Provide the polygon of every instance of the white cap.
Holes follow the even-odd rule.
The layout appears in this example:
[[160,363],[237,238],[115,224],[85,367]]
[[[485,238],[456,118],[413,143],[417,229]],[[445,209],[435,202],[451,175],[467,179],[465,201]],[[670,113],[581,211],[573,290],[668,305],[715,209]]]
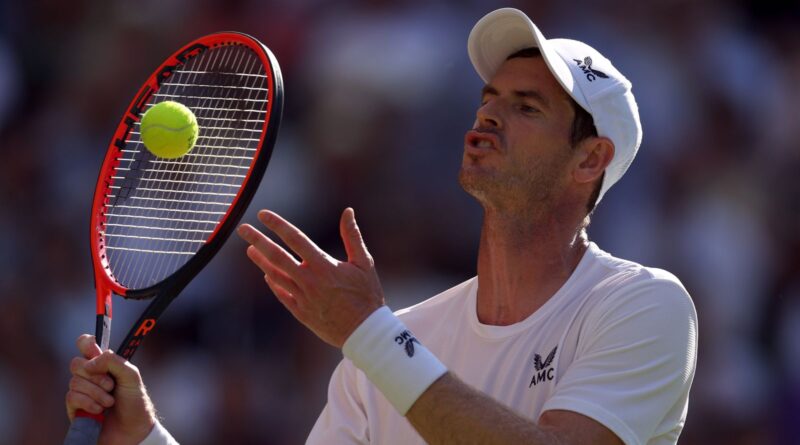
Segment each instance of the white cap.
[[576,102],[592,115],[599,136],[607,137],[614,143],[615,151],[613,159],[607,167],[597,202],[601,200],[607,190],[622,177],[635,157],[641,142],[642,132],[637,105],[631,90],[631,82],[615,68],[607,58],[585,43],[568,39],[546,39],[532,21],[521,11],[511,8],[502,8],[488,14],[478,21],[471,31],[468,42],[468,51],[473,66],[484,81],[488,82],[507,57],[520,50],[531,47],[538,47],[545,62],[556,79]]

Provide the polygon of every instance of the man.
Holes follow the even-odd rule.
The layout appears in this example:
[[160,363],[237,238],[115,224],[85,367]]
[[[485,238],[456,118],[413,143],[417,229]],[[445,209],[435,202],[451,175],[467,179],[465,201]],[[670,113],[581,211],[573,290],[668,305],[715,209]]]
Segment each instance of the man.
[[[296,254],[300,261],[256,229],[244,224],[237,233],[249,243],[247,254],[262,270],[273,293],[298,320],[329,344],[342,348],[345,356],[331,379],[327,404],[311,432],[308,444],[394,443],[675,444],[684,424],[696,361],[697,323],[692,301],[680,282],[671,274],[612,257],[587,240],[588,215],[609,188],[626,172],[641,142],[641,128],[629,81],[603,56],[582,42],[561,39],[547,40],[522,12],[506,8],[490,13],[475,25],[468,42],[470,58],[479,75],[486,81],[473,130],[467,131],[459,181],[484,209],[476,277],[395,315],[387,308],[375,269],[350,208],[341,215],[340,228],[348,259],[342,263],[323,252],[301,232],[273,212],[261,211],[258,218]],[[83,357],[74,359],[67,405],[71,419],[76,408],[96,412],[111,407],[101,438],[111,443],[169,443],[172,439],[157,422],[136,368],[111,353],[100,353],[89,335],[78,340]]]

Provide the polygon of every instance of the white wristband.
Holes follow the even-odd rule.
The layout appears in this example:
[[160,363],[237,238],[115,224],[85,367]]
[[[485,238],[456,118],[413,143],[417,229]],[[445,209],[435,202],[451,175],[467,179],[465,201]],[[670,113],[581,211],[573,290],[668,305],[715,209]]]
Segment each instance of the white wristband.
[[403,323],[392,312],[386,305],[374,312],[352,333],[343,345],[343,352],[370,380],[374,384],[401,415],[405,415],[421,394],[434,382],[448,370],[427,348],[424,348]]
[[179,445],[178,443],[170,434],[160,423],[161,422],[156,422],[153,428],[149,434],[139,445]]

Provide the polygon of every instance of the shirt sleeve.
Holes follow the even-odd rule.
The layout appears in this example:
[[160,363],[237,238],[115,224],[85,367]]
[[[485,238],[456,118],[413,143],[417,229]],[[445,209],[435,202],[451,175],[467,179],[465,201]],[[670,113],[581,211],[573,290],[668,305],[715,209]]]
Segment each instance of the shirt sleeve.
[[162,425],[157,421],[150,433],[139,445],[180,445]]
[[674,279],[652,279],[621,287],[597,305],[586,318],[578,343],[574,361],[558,381],[553,396],[544,404],[543,411],[559,409],[577,412],[594,419],[613,431],[625,444],[645,444],[653,437],[663,435],[676,439],[684,418],[696,363],[697,335],[697,316],[691,299],[681,284]]
[[329,384],[328,393],[328,401],[316,422],[306,442],[307,445],[335,444],[339,445],[360,444],[369,444],[368,422],[363,404],[359,395],[356,377],[356,368],[349,359],[343,359],[334,371]]

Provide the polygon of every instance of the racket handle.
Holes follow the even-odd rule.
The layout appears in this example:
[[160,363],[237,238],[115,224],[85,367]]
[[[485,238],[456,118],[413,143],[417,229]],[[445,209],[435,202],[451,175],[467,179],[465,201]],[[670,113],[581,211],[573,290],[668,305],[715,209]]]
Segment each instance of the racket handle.
[[95,418],[91,417],[83,417],[76,415],[68,431],[63,445],[96,445],[98,441],[99,435],[103,424]]

